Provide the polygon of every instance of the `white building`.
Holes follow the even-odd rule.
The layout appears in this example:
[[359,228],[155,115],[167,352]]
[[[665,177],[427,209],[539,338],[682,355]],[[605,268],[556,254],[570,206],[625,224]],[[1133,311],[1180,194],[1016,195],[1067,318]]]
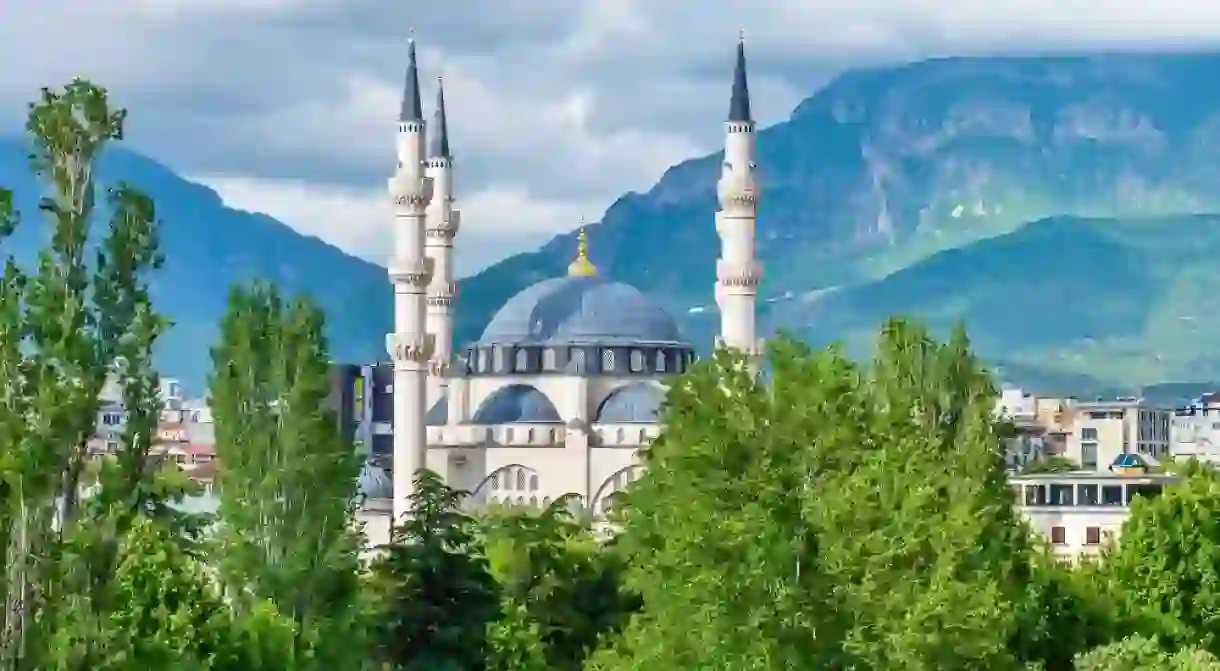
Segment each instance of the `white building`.
[[1211,463],[1220,463],[1220,394],[1206,394],[1186,408],[1176,410],[1172,419],[1170,453],[1174,458],[1192,458]]
[[1154,406],[1140,399],[1123,398],[1109,401],[1079,402],[1073,408],[1073,421],[1064,456],[1085,470],[1103,470],[1121,454],[1138,454],[1156,461],[1169,455],[1169,436],[1172,411]]
[[[1096,553],[1108,539],[1117,538],[1128,515],[1130,503],[1137,496],[1157,496],[1164,487],[1173,482],[1173,476],[1160,473],[1147,473],[1144,468],[1116,466],[1114,471],[1028,474],[1014,477],[1011,481],[1016,493],[1016,504],[1034,529],[1047,537],[1057,555],[1072,557]],[[1135,455],[1125,455],[1120,461],[1127,459]]]
[[[453,310],[460,309],[450,267],[461,214],[454,208],[453,171],[443,97],[440,92],[431,128],[424,121],[413,42],[398,127],[398,168],[388,185],[395,204],[395,253],[389,265],[395,292],[395,332],[387,336],[387,349],[393,363],[393,465],[390,479],[368,464],[359,484],[370,501],[361,516],[374,543],[385,537],[391,512],[397,518],[408,508],[414,472],[426,466],[452,486],[469,491],[472,507],[494,502],[542,506],[569,494],[583,507],[601,514],[639,471],[638,450],[658,434],[657,411],[663,399],[665,380],[688,369],[696,355],[669,315],[634,288],[603,276],[591,261],[584,229],[566,276],[542,280],[507,301],[475,342],[456,351],[452,344]],[[714,285],[722,319],[718,342],[752,355],[759,351],[754,319],[756,292],[762,272],[754,256],[755,212],[759,191],[755,161],[755,124],[750,113],[743,44],[738,44],[726,134],[725,157],[717,189],[720,208],[713,219],[723,243]]]

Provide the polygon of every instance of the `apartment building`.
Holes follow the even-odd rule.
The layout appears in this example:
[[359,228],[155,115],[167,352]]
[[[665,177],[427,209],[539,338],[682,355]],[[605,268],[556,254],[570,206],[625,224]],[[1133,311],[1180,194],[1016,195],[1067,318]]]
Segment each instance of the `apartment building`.
[[1026,518],[1034,529],[1046,537],[1056,554],[1068,558],[1094,554],[1110,539],[1117,539],[1128,516],[1131,503],[1139,496],[1154,497],[1175,480],[1173,475],[1151,472],[1139,455],[1121,455],[1110,471],[1028,474],[1012,478],[1011,482],[1016,494],[1016,507]]
[[996,415],[1012,423],[1016,431],[1015,435],[1007,439],[1005,458],[1007,468],[1013,472],[1022,472],[1036,461],[1047,456],[1062,456],[1066,450],[1066,445],[1072,419],[1071,399],[1038,396],[1019,388],[1005,388],[996,403]]
[[1175,410],[1172,420],[1170,454],[1176,458],[1192,458],[1211,463],[1220,463],[1220,392],[1213,392],[1202,396],[1187,407]]
[[1078,402],[1073,405],[1070,431],[1067,436],[1065,457],[1085,470],[1106,470],[1121,454],[1138,454],[1156,461],[1169,455],[1170,429],[1173,411],[1156,407],[1140,399],[1128,397],[1106,401]]

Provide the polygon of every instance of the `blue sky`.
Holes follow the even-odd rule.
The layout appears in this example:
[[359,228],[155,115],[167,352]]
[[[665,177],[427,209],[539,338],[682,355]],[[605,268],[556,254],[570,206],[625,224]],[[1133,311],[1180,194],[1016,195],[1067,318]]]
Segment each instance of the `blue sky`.
[[746,33],[755,113],[764,124],[777,122],[839,69],[943,55],[1209,45],[1220,42],[1220,3],[1209,0],[700,0],[111,0],[0,0],[0,130],[18,130],[25,104],[39,89],[81,74],[106,86],[130,109],[129,140],[132,147],[217,190],[233,206],[264,212],[359,255],[381,262],[390,227],[384,187],[393,159],[393,132],[409,31],[415,29],[430,104],[438,74],[445,79],[464,228],[458,242],[459,271],[468,272],[576,226],[582,217],[596,221],[618,194],[649,188],[669,165],[714,150],[721,141],[733,47],[739,29]]

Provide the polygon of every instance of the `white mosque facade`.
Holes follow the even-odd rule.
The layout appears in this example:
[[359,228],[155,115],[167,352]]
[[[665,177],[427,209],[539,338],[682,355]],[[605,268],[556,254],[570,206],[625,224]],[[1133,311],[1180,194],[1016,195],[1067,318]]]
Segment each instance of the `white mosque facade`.
[[[395,291],[395,332],[387,335],[387,348],[393,368],[392,470],[388,475],[367,467],[360,480],[366,503],[361,515],[372,543],[383,540],[391,518],[398,519],[409,509],[414,474],[423,467],[437,473],[450,486],[469,492],[468,505],[508,504],[544,506],[562,497],[595,515],[602,515],[642,468],[636,453],[658,435],[657,415],[669,377],[683,373],[695,360],[695,347],[684,339],[673,319],[637,289],[602,275],[590,260],[583,228],[567,275],[544,280],[508,299],[476,341],[455,350],[453,340],[453,314],[460,306],[451,267],[461,221],[453,186],[454,167],[443,96],[439,89],[432,123],[424,122],[415,48],[412,42],[397,137],[397,167],[388,188],[395,207],[394,254],[388,266]],[[754,256],[757,196],[754,123],[750,111],[743,47],[739,42],[726,130],[725,157],[718,187],[720,211],[708,214],[723,242],[714,287],[722,321],[718,343],[753,354],[759,350],[755,332],[755,295],[762,271]]]

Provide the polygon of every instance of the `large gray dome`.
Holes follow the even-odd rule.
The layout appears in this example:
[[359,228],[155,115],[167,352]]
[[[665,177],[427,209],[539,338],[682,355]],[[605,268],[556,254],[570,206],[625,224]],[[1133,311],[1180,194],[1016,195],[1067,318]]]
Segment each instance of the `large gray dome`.
[[545,343],[618,344],[641,343],[675,344],[684,342],[678,328],[668,314],[633,287],[594,276],[570,276],[545,280],[527,288],[506,302],[489,323],[478,344],[540,344]]

